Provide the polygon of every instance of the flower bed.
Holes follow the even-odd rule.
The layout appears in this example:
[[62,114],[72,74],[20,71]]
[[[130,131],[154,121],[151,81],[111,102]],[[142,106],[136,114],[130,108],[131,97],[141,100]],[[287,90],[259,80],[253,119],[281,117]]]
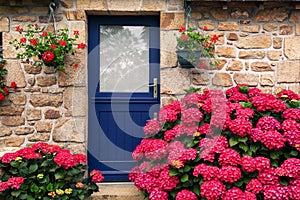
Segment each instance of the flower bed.
[[257,88],[249,88],[243,84],[227,90],[225,96],[222,91],[212,90],[206,91],[202,94],[195,93],[189,94],[183,98],[182,102],[176,101],[160,109],[158,120],[149,120],[144,128],[146,136],[136,148],[131,156],[141,164],[130,171],[129,178],[143,194],[153,200],[165,200],[170,199],[183,200],[187,199],[192,200],[202,199],[213,200],[232,200],[236,199],[245,200],[263,199],[268,200],[274,199],[279,200],[300,200],[300,194],[300,96],[289,90],[282,91],[276,96],[263,93]]
[[86,156],[82,154],[72,154],[67,150],[63,149],[56,145],[50,145],[46,143],[36,143],[30,148],[24,148],[12,153],[7,153],[2,156],[0,164],[0,167],[4,173],[1,178],[0,187],[0,199],[21,199],[34,200],[39,199],[48,200],[52,199],[69,200],[81,200],[90,196],[99,189],[96,183],[103,182],[103,177],[100,171],[96,170],[92,170],[88,176],[85,175],[87,169],[86,160]]

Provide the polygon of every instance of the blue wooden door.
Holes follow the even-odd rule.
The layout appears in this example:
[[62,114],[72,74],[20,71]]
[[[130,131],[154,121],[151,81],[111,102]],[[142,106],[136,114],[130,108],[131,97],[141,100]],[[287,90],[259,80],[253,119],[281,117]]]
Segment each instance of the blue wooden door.
[[129,172],[136,164],[132,159],[131,154],[144,135],[143,128],[147,120],[153,117],[158,110],[160,102],[159,79],[160,66],[159,63],[159,42],[160,38],[159,31],[159,16],[88,16],[88,27],[89,34],[88,41],[88,89],[89,98],[88,139],[88,163],[90,169],[99,169],[103,172],[106,181],[126,181]]

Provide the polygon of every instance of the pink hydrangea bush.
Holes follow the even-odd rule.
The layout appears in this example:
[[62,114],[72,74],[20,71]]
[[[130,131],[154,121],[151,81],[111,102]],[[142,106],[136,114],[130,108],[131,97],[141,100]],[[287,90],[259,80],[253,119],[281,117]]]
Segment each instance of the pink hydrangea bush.
[[23,148],[15,152],[4,154],[1,159],[0,167],[4,173],[1,178],[0,187],[0,199],[21,199],[34,200],[39,199],[48,200],[52,199],[75,200],[81,200],[92,195],[92,193],[99,190],[97,183],[102,182],[104,178],[99,170],[92,170],[88,176],[86,176],[87,165],[86,164],[86,156],[82,154],[73,154],[68,150],[63,149],[56,145],[39,142],[28,148]]
[[221,91],[211,90],[206,91],[202,94],[192,93],[185,96],[181,102],[176,101],[160,109],[158,119],[150,120],[146,125],[144,129],[146,136],[136,148],[133,153],[133,159],[138,161],[139,165],[133,168],[129,175],[130,179],[140,191],[151,200],[184,200],[188,199],[219,200],[269,200],[273,199],[280,200],[300,200],[300,96],[289,90],[282,91],[278,95],[266,94],[255,88],[250,88],[245,85],[240,85],[229,89],[225,93]]

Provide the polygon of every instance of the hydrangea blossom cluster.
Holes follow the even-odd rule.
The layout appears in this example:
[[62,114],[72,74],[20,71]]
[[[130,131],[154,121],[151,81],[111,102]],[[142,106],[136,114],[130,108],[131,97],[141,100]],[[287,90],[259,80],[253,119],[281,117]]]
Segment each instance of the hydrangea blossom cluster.
[[175,101],[168,105],[161,108],[157,120],[151,120],[146,124],[144,131],[146,136],[136,148],[133,153],[133,159],[139,162],[138,166],[134,167],[129,175],[129,179],[151,200],[189,199],[194,200],[198,199],[217,200],[269,200],[273,199],[280,200],[300,200],[300,194],[300,96],[292,91],[285,90],[276,95],[262,93],[258,88],[250,88],[244,84],[228,89],[225,93],[214,90],[207,90],[202,94],[194,93],[186,95],[181,101]]

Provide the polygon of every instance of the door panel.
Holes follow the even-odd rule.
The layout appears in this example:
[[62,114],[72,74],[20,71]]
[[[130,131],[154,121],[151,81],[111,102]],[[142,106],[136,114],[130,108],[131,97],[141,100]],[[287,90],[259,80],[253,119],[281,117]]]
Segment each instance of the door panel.
[[131,153],[140,142],[144,135],[143,131],[143,127],[159,108],[160,99],[159,82],[159,16],[89,16],[89,41],[88,45],[89,49],[89,55],[88,59],[89,65],[88,69],[89,75],[89,116],[88,139],[88,160],[90,169],[99,169],[103,172],[106,181],[124,181],[128,180],[127,176],[129,172],[136,164],[132,159]]

